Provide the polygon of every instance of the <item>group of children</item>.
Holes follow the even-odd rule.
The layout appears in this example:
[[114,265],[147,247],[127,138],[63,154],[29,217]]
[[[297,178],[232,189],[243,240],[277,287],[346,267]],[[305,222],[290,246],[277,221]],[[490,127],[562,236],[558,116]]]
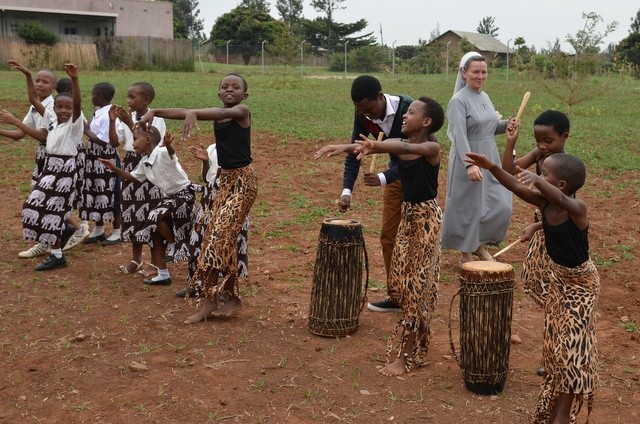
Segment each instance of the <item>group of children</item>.
[[[231,315],[242,307],[237,281],[248,274],[248,214],[257,194],[257,178],[251,163],[250,134],[251,116],[247,107],[241,103],[248,95],[246,82],[240,75],[230,74],[221,81],[218,95],[224,107],[193,110],[183,109],[148,109],[156,93],[148,82],[136,82],[127,91],[128,111],[111,103],[115,93],[113,85],[105,82],[94,85],[91,97],[95,112],[88,122],[82,113],[77,67],[71,64],[64,65],[72,86],[63,91],[53,72],[46,70],[38,72],[35,84],[28,69],[13,60],[9,65],[25,73],[31,109],[22,122],[6,110],[0,113],[0,122],[15,126],[16,130],[0,130],[0,135],[18,140],[28,135],[39,142],[31,192],[22,208],[23,238],[39,243],[18,257],[31,258],[50,252],[49,256],[35,268],[39,272],[68,266],[62,251],[84,242],[111,245],[124,241],[132,244],[132,260],[118,268],[124,274],[141,273],[149,278],[143,280],[146,285],[168,285],[172,283],[166,261],[189,261],[189,288],[175,293],[181,297],[200,297],[201,308],[185,322],[194,323],[211,317]],[[213,120],[217,142],[205,149],[199,146],[189,146],[189,152],[203,162],[204,193],[199,207],[195,207],[196,194],[202,187],[192,183],[177,159],[173,135],[167,132],[164,119],[185,119],[183,140],[187,139],[196,120]],[[143,247],[146,243],[150,248],[150,269],[143,270]],[[105,222],[112,222],[112,233],[106,237]],[[117,149],[121,144],[125,153],[123,164]],[[74,207],[83,223],[75,222]],[[89,232],[88,220],[94,222],[93,231]],[[55,86],[59,90],[55,98],[51,95]]]
[[[55,76],[49,71],[39,71],[34,84],[26,67],[10,62],[27,76],[28,96],[35,109],[22,122],[6,111],[0,112],[0,122],[16,126],[17,131],[1,130],[0,134],[18,139],[27,134],[40,142],[32,190],[22,210],[24,238],[50,247],[50,256],[35,269],[46,270],[68,265],[61,251],[78,226],[86,242],[118,243],[121,238],[132,244],[132,260],[119,268],[124,274],[141,271],[143,245],[149,245],[157,275],[144,281],[148,285],[167,285],[172,283],[165,261],[168,247],[174,261],[189,260],[189,287],[179,295],[199,298],[200,308],[184,322],[195,323],[213,316],[229,316],[242,307],[237,278],[246,275],[246,235],[249,211],[257,195],[257,178],[252,162],[250,143],[251,113],[242,101],[248,97],[246,80],[232,73],[222,79],[217,93],[224,107],[200,109],[148,109],[155,95],[152,85],[142,82],[131,84],[126,95],[129,111],[111,103],[115,90],[108,82],[95,85],[92,91],[92,102],[97,111],[86,129],[82,110],[77,68],[71,64],[64,65],[72,86],[51,99]],[[590,412],[596,380],[595,308],[599,287],[599,276],[589,256],[587,205],[574,194],[585,182],[585,164],[563,151],[569,132],[569,119],[558,111],[546,111],[533,122],[537,148],[516,160],[512,154],[519,132],[519,120],[509,126],[502,164],[494,164],[484,156],[469,151],[467,162],[489,171],[508,189],[537,208],[535,223],[523,229],[522,241],[531,240],[524,268],[525,286],[546,309],[543,357],[545,374],[534,422],[567,422],[578,413],[584,399]],[[402,117],[402,138],[374,142],[363,135],[354,143],[326,146],[317,151],[316,158],[350,152],[360,161],[365,155],[383,152],[397,154],[403,199],[400,222],[390,266],[389,292],[404,314],[389,341],[388,356],[394,359],[379,371],[386,376],[398,376],[426,363],[431,318],[437,304],[440,263],[440,228],[443,213],[436,201],[441,148],[432,136],[443,126],[445,114],[440,104],[431,98],[422,97],[411,103]],[[206,193],[193,214],[197,189],[178,162],[172,134],[168,133],[163,119],[184,119],[182,139],[187,140],[198,119],[214,121],[215,147],[189,146],[190,153],[201,161]],[[81,220],[96,223],[90,236],[86,224],[70,225],[73,207],[78,209]],[[113,222],[113,231],[108,238],[104,232],[104,222]],[[121,166],[117,147],[122,144],[126,155]],[[84,148],[83,135],[88,136],[89,146]],[[526,169],[535,164],[535,173]]]
[[[514,159],[515,143],[519,134],[520,122],[516,120],[508,126],[506,147],[501,164],[494,164],[485,155],[469,152],[467,162],[478,166],[493,174],[502,185],[527,202],[537,207],[536,221],[523,230],[521,241],[530,241],[523,271],[526,291],[545,307],[543,347],[543,381],[534,418],[535,423],[566,423],[574,421],[585,399],[589,415],[592,408],[594,390],[598,382],[596,367],[595,309],[599,290],[599,276],[589,256],[587,204],[574,196],[585,182],[585,167],[581,160],[564,152],[564,146],[569,134],[569,120],[565,114],[550,110],[541,114],[534,122],[534,133],[537,147],[518,159]],[[402,307],[402,318],[390,339],[387,354],[387,365],[379,369],[383,375],[398,376],[424,364],[430,336],[430,323],[438,295],[441,211],[436,201],[441,147],[427,136],[441,129],[444,118],[442,107],[429,97],[422,97],[412,103],[403,115],[402,132],[406,138],[373,141],[362,135],[355,143],[325,146],[316,152],[316,158],[347,153],[356,155],[359,160],[368,154],[384,152],[397,154],[403,197],[400,226],[395,240],[388,283],[391,300]],[[395,346],[395,335],[401,330],[401,341]],[[526,169],[535,164],[535,173]]]

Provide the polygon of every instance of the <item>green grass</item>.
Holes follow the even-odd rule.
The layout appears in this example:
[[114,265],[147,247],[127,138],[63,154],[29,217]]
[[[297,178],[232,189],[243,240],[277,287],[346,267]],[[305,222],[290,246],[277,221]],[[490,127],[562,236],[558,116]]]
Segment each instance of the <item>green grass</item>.
[[[151,106],[200,108],[220,105],[217,95],[217,84],[227,72],[238,72],[248,80],[250,97],[245,101],[252,111],[254,131],[271,133],[281,137],[281,147],[287,144],[286,139],[315,140],[340,139],[347,141],[351,133],[353,114],[353,106],[349,95],[351,81],[356,74],[329,73],[321,68],[305,67],[305,77],[301,77],[298,69],[291,68],[285,79],[280,68],[267,68],[264,76],[259,66],[233,66],[206,64],[205,72],[184,73],[119,71],[115,72],[80,72],[84,113],[91,116],[90,92],[93,85],[101,81],[108,81],[116,87],[115,103],[126,106],[126,92],[129,85],[137,81],[148,81],[156,88],[156,97]],[[637,101],[640,84],[638,80],[610,77],[591,80],[593,86],[609,85],[603,95],[575,106],[571,115],[571,135],[567,144],[567,152],[581,157],[589,166],[597,169],[620,170],[637,169],[640,158],[640,128],[637,124]],[[523,115],[521,135],[517,145],[519,151],[527,151],[534,147],[532,132],[533,119],[546,108],[567,111],[567,106],[547,93],[539,82],[512,72],[508,83],[501,71],[491,71],[486,88],[497,110],[507,117],[516,112],[525,91],[531,91],[531,97]],[[416,96],[429,95],[446,107],[452,93],[453,73],[447,81],[446,75],[394,75],[378,75],[385,92]],[[0,106],[22,118],[27,107],[24,76],[16,71],[0,71],[3,88],[0,93]],[[447,149],[446,125],[436,136]],[[168,126],[175,132],[180,126],[180,121],[171,121]],[[211,133],[211,125],[202,123],[200,132]],[[503,137],[498,137],[499,146],[503,144]],[[31,166],[15,162],[18,167]],[[57,71],[61,78],[65,72]],[[309,144],[310,151],[315,147]]]

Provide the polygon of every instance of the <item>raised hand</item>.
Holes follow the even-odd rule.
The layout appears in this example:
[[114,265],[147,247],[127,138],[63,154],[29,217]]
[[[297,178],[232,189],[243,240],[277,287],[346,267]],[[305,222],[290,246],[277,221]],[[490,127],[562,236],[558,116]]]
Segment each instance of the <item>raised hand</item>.
[[183,122],[182,139],[185,140],[190,136],[193,129],[199,129],[197,122],[197,113],[194,111],[188,111],[185,116],[185,118]]
[[173,146],[172,145],[174,141],[175,140],[173,135],[168,131],[166,131],[163,142],[161,145],[167,147]]
[[104,166],[112,171],[113,171],[117,168],[115,164],[110,160],[108,159],[98,158],[98,159]]
[[0,122],[2,123],[11,124],[15,124],[17,118],[7,110],[4,109],[0,111]]
[[339,145],[328,145],[323,147],[316,152],[314,156],[315,159],[318,159],[324,156],[328,157],[332,157],[346,152],[349,148],[350,144],[341,144]]
[[191,145],[193,146],[188,146],[188,149],[192,156],[204,162],[209,160],[209,157],[207,151],[201,146],[195,146]]
[[64,68],[68,76],[73,79],[78,77],[78,68],[75,64],[68,63],[64,65]]
[[24,74],[26,75],[30,75],[30,73],[29,69],[24,66],[16,61],[14,60],[8,60],[8,62],[9,66],[20,71]]

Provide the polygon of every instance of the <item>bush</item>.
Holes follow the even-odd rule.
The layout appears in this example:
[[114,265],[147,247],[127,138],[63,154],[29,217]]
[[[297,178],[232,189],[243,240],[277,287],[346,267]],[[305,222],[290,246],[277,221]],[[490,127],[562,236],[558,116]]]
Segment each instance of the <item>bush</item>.
[[24,39],[27,44],[42,44],[52,46],[56,44],[59,40],[57,35],[42,25],[39,21],[32,20],[28,20],[19,23],[17,27],[17,32],[20,37]]

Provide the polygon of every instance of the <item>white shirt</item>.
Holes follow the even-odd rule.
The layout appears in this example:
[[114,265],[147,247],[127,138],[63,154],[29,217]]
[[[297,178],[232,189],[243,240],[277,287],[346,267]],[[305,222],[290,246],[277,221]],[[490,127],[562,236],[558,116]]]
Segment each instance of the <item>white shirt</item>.
[[42,104],[45,109],[44,116],[40,115],[35,108],[36,107],[31,106],[29,110],[23,119],[23,123],[33,128],[42,128],[42,121],[49,111],[53,112],[54,100],[53,96],[49,95],[48,97],[41,101]]
[[[93,118],[90,123],[90,130],[101,140],[106,143],[109,143],[109,127],[110,121],[108,113],[112,105],[109,104],[95,111]],[[116,119],[116,125],[118,125],[120,121]]]
[[166,196],[171,196],[179,192],[188,187],[191,183],[188,178],[188,176],[179,163],[177,155],[170,156],[165,146],[156,146],[149,156],[143,157],[136,168],[130,174],[137,180],[142,182],[148,180],[153,184],[160,188]]
[[[134,152],[133,144],[134,138],[132,131],[124,122],[117,120],[116,123],[116,131],[118,140],[123,146],[125,152]],[[166,125],[164,119],[159,117],[154,116],[152,125],[158,129],[161,137],[159,145],[163,143],[165,132],[166,134]],[[134,111],[130,113],[134,123],[138,122],[137,113]]]
[[[48,131],[46,143],[46,153],[50,155],[77,156],[77,146],[82,142],[82,138],[84,134],[84,125],[85,119],[82,113],[76,120],[72,122],[72,118],[65,122],[60,124],[56,121],[47,123],[49,128],[45,127]],[[44,126],[47,124],[43,122]]]
[[206,175],[206,181],[208,184],[212,184],[217,174],[218,168],[217,152],[215,143],[207,147],[207,151],[209,159],[209,167],[208,171]]
[[383,94],[386,100],[386,104],[385,117],[381,120],[377,118],[375,119],[371,119],[371,121],[378,125],[387,136],[389,135],[394,121],[396,112],[398,108],[400,100],[400,96],[394,96],[386,94]]

